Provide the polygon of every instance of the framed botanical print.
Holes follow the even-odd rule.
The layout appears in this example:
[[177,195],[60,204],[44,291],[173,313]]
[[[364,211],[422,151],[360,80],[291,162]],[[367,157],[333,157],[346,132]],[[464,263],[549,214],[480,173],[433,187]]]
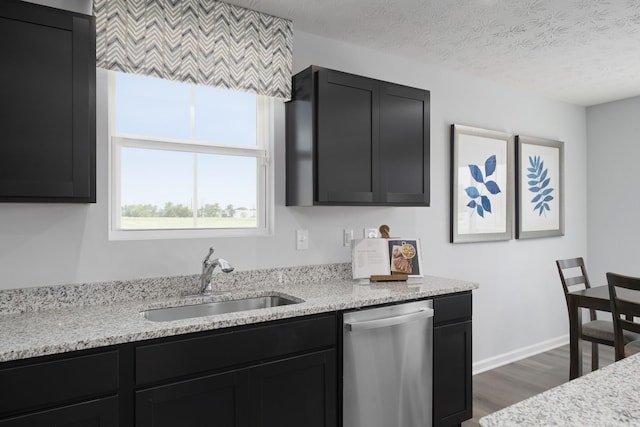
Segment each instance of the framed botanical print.
[[451,243],[475,242],[501,240],[508,240],[512,238],[513,196],[513,134],[454,124],[451,128]]
[[564,154],[563,143],[558,141],[517,135],[516,140],[516,181],[517,216],[516,237],[520,239],[556,236],[564,236],[564,183],[563,172]]

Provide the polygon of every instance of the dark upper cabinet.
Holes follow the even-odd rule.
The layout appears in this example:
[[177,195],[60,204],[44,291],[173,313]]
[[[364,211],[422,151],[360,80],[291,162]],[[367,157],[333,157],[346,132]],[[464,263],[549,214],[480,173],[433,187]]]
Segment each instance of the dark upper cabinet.
[[0,68],[0,120],[2,131],[0,138],[0,201],[21,202],[95,202],[95,19],[89,16],[19,1],[1,1],[0,6],[0,54],[3,64]]
[[429,206],[430,167],[429,160],[430,151],[429,118],[430,91],[413,88],[319,67],[312,66],[294,76],[291,101],[286,104],[287,136],[287,205],[300,206],[323,205],[362,205]]

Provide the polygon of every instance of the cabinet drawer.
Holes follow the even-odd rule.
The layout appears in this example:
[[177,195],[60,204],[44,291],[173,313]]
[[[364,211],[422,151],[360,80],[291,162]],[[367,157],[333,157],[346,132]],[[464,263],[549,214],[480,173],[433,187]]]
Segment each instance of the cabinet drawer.
[[87,426],[96,427],[118,427],[118,400],[116,396],[110,397],[44,411],[0,421],[0,427],[83,427]]
[[336,325],[335,314],[326,315],[260,326],[254,326],[185,339],[140,346],[136,348],[136,383],[142,384],[250,363],[294,353],[336,345]]
[[450,295],[434,298],[434,312],[435,310],[434,321],[435,325],[457,321],[471,319],[472,315],[472,295],[469,291],[465,293],[461,294]]
[[91,396],[118,390],[118,355],[117,350],[105,353],[68,358],[0,369],[0,415],[7,414],[58,403],[71,401],[78,398]]

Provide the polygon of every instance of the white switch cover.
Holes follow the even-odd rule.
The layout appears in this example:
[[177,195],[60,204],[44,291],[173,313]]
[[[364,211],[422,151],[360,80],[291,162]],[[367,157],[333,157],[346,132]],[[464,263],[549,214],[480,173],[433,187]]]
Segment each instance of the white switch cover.
[[296,249],[299,250],[304,250],[308,249],[309,241],[308,243],[309,237],[308,230],[302,229],[298,229],[296,232]]
[[343,232],[343,246],[347,247],[351,247],[351,242],[354,238],[354,234],[353,229],[344,229]]

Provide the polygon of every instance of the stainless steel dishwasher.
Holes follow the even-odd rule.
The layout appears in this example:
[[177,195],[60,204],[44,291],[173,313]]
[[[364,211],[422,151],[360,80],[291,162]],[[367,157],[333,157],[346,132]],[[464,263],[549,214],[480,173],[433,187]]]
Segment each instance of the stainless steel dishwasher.
[[433,315],[432,300],[394,305],[345,313],[343,323],[343,427],[427,427],[432,425],[432,371]]

